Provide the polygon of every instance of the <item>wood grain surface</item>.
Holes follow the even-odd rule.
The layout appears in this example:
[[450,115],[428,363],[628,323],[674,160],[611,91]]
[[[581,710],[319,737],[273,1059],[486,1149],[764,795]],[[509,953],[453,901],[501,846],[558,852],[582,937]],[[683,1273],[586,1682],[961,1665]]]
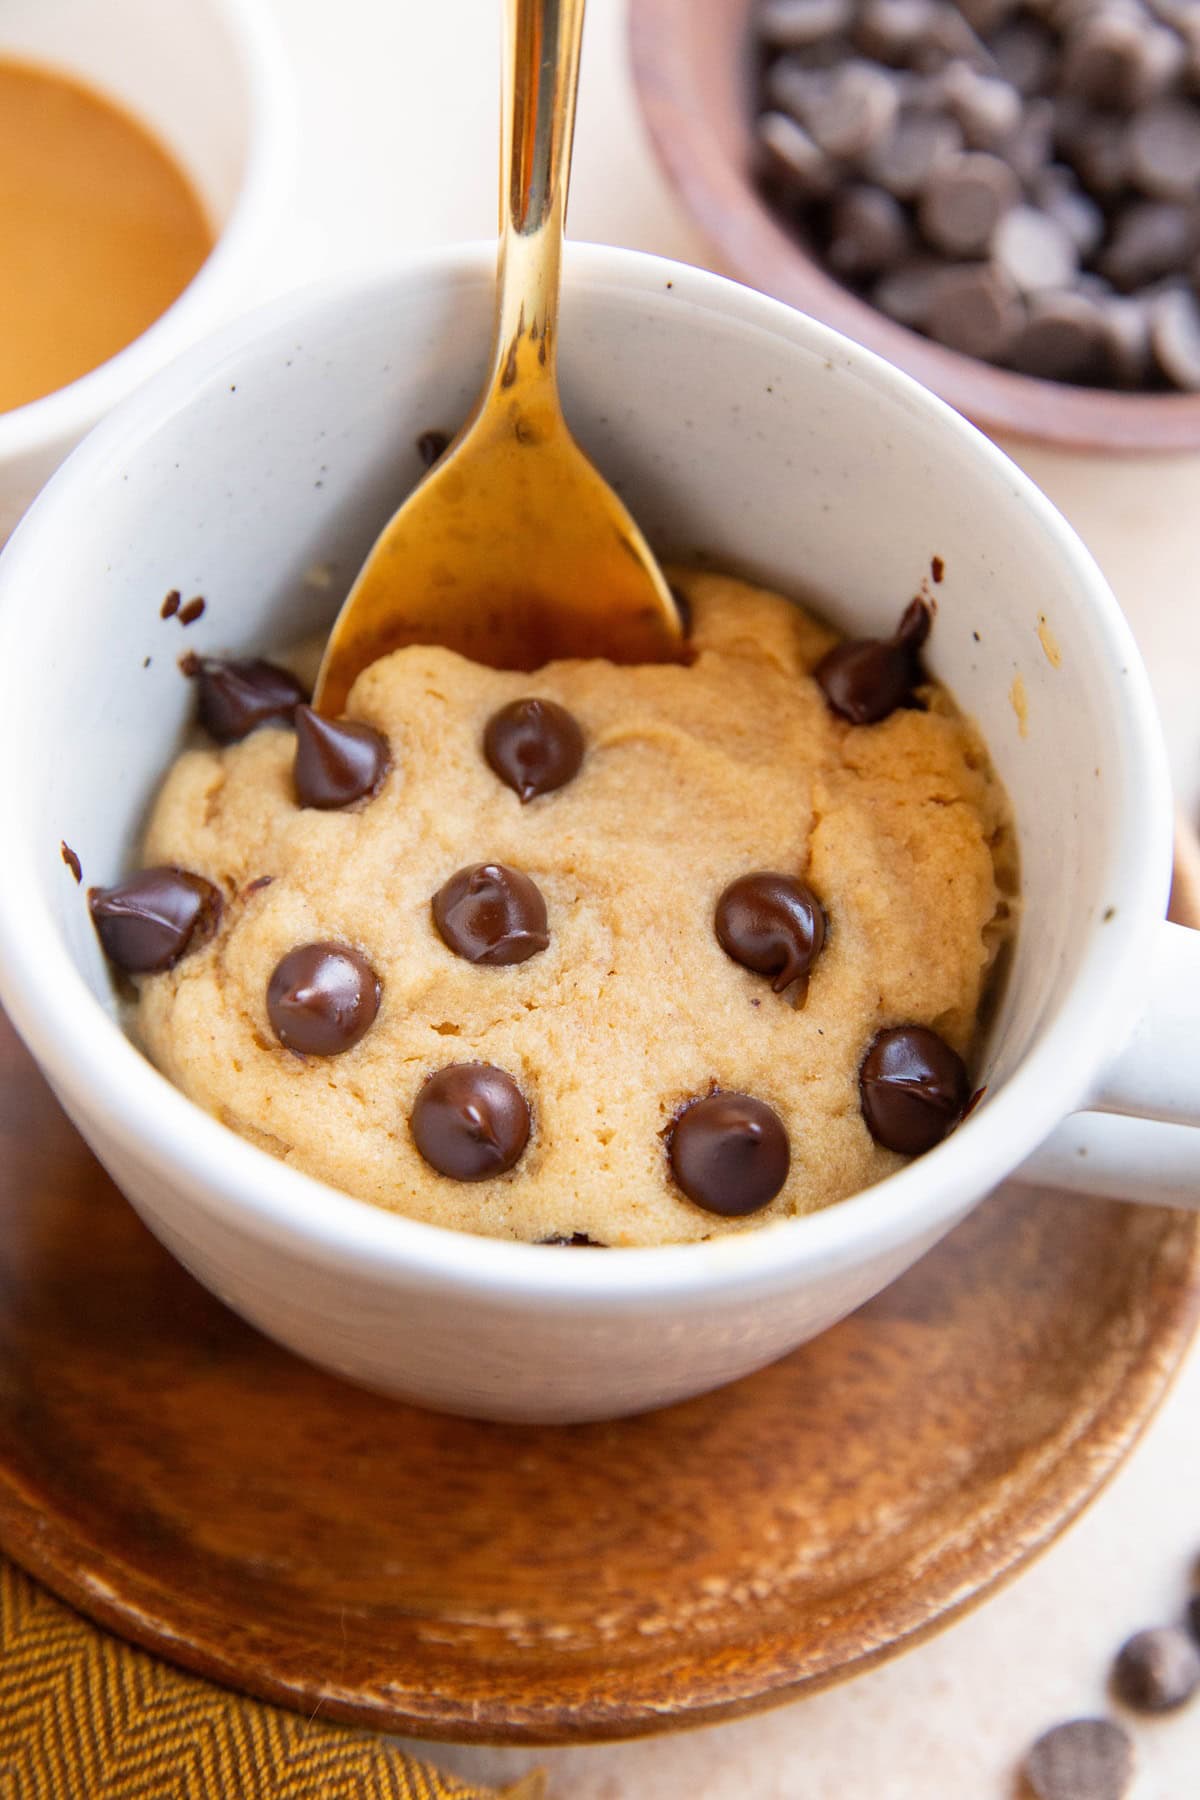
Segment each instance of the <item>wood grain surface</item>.
[[725,1390],[642,1419],[554,1430],[439,1418],[345,1386],[274,1348],[195,1284],[143,1228],[75,1135],[9,1028],[0,1020],[0,1546],[92,1619],[190,1669],[306,1712],[420,1736],[544,1744],[632,1735],[732,1716],[857,1672],[951,1619],[1052,1540],[1112,1473],[1164,1392],[1200,1314],[1200,1216],[1009,1189],[995,1196],[910,1273],[846,1322],[770,1369]]

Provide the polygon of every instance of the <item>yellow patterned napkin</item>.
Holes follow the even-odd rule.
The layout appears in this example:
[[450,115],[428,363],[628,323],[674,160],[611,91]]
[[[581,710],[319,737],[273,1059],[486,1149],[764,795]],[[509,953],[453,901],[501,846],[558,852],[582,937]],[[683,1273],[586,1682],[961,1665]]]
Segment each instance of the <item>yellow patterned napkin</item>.
[[[92,1625],[0,1558],[0,1800],[499,1800],[497,1790],[464,1784],[400,1753],[377,1735],[314,1722],[209,1684],[125,1644]],[[507,1800],[542,1800],[544,1777],[537,1774],[506,1790]]]

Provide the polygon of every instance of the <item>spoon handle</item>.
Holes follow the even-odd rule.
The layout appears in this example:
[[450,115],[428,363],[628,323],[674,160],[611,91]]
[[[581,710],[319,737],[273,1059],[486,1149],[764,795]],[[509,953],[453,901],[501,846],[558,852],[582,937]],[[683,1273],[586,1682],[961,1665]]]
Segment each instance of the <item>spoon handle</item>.
[[561,261],[585,0],[505,0],[505,43],[502,106],[499,289],[492,389],[556,382],[556,343]]

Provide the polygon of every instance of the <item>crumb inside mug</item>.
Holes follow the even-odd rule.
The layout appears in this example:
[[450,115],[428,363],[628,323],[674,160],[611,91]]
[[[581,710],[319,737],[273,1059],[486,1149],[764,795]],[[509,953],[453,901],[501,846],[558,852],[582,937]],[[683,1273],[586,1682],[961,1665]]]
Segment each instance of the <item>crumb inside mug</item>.
[[43,397],[95,369],[137,338],[177,299],[210,254],[216,234],[185,172],[143,124],[95,90],[60,72],[15,59],[0,58],[0,227],[4,242],[4,279],[0,286],[0,414]]

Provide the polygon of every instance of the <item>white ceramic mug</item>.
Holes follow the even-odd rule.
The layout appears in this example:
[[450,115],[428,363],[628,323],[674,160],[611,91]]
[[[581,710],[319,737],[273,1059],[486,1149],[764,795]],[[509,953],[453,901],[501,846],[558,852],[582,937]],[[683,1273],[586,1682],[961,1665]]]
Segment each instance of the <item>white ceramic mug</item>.
[[[1119,609],[1081,543],[1019,471],[967,424],[897,371],[786,307],[695,269],[611,249],[575,247],[568,258],[561,350],[567,415],[661,549],[821,596],[832,620],[851,632],[887,632],[936,555],[945,563],[929,660],[981,726],[1014,803],[1023,861],[1024,921],[987,1057],[985,1100],[944,1144],[875,1187],[818,1214],[697,1245],[573,1254],[457,1234],[368,1207],[291,1170],[204,1115],[151,1068],[123,1036],[83,895],[60,860],[60,838],[80,853],[87,882],[109,883],[135,858],[140,822],[189,717],[192,695],[174,665],[179,650],[267,652],[327,620],[384,518],[418,475],[417,433],[458,423],[481,378],[492,311],[493,250],[440,251],[384,276],[279,302],[190,352],[108,419],[57,475],[0,558],[1,714],[0,995],[70,1114],[153,1230],[204,1283],[265,1332],[332,1370],[431,1406],[485,1416],[556,1422],[617,1415],[668,1403],[751,1371],[828,1326],[893,1279],[1012,1171],[1139,1198],[1197,1199],[1200,1131],[1080,1110],[1195,1122],[1200,1114],[1200,937],[1164,924],[1171,858],[1171,811],[1163,750],[1144,673]],[[173,586],[207,595],[208,611],[186,635],[157,617],[161,596]]]
[[96,369],[48,396],[0,414],[0,545],[45,480],[96,420],[183,347],[274,287],[271,264],[278,251],[277,224],[286,214],[295,161],[294,98],[286,60],[270,18],[257,0],[189,0],[186,5],[140,0],[6,0],[0,11],[0,53],[66,73],[114,100],[150,128],[186,171],[216,232],[215,247],[183,294],[135,341]]

